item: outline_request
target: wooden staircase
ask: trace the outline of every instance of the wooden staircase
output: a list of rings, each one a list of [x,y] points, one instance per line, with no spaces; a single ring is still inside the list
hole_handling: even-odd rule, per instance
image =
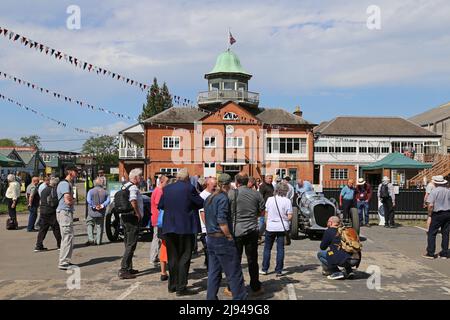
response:
[[[445,177],[450,175],[450,154],[446,155],[441,155],[437,157],[431,168],[425,169],[409,180],[409,185],[424,185],[424,180],[426,177],[426,181],[429,182],[433,176],[441,175]]]

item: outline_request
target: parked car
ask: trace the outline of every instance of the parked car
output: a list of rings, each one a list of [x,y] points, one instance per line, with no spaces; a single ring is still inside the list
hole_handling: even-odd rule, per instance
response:
[[[108,187],[109,193],[110,191],[111,202],[107,208],[105,216],[105,232],[108,239],[112,242],[123,240],[124,235],[122,226],[119,214],[114,210],[114,194],[118,191],[122,184],[119,185],[109,185]],[[145,235],[148,234],[152,235],[153,229],[151,225],[151,213],[150,202],[151,192],[143,192],[144,212],[144,216],[140,223],[140,238]]]
[[[327,221],[332,216],[339,216],[343,222],[343,214],[338,208],[336,200],[334,198],[328,199],[323,195],[312,191],[301,193],[297,193],[294,198],[293,217],[291,223],[291,232],[290,234],[292,239],[299,239],[299,233],[303,233],[306,237],[315,238],[319,238],[327,228]],[[343,225],[353,227],[359,235],[359,216],[356,208],[352,208],[350,214],[349,221],[344,221]]]

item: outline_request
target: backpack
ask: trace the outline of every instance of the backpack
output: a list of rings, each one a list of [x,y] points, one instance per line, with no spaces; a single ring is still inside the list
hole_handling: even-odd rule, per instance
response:
[[[341,242],[339,246],[341,249],[350,254],[358,253],[360,252],[362,248],[362,244],[361,243],[358,235],[354,228],[348,227],[342,227],[338,229],[337,235],[339,235],[341,239]]]
[[[129,189],[131,185],[127,187],[116,192],[114,196],[114,208],[117,213],[126,214],[134,214],[134,209],[129,199],[130,195],[130,193]]]
[[[57,208],[59,204],[59,200],[57,194],[56,187],[53,187],[50,193],[47,197],[47,205],[52,208],[55,209]]]
[[[9,230],[17,230],[18,228],[18,224],[16,219],[8,218],[6,222],[6,229]]]
[[[385,199],[389,198],[390,196],[389,192],[389,188],[387,184],[383,184],[381,185],[380,194],[380,198]]]

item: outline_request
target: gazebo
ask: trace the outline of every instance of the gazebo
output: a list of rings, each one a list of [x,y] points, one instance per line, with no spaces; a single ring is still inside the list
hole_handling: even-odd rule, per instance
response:
[[[383,176],[388,176],[393,184],[403,186],[405,186],[408,180],[415,176],[419,171],[431,167],[432,164],[423,163],[410,158],[400,153],[391,153],[382,159],[369,165],[362,166],[361,170],[365,179],[369,181],[372,185],[376,185],[380,183]]]

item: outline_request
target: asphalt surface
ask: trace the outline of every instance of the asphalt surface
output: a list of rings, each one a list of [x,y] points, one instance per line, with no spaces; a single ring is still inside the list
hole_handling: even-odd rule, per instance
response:
[[[181,298],[167,291],[167,282],[161,282],[159,271],[149,263],[150,242],[139,242],[134,259],[134,268],[141,271],[137,278],[132,280],[119,280],[117,274],[123,249],[123,243],[109,243],[104,235],[105,243],[101,246],[83,246],[87,240],[83,208],[79,206],[76,215],[81,220],[75,223],[76,236],[73,262],[79,266],[79,286],[75,280],[76,274],[59,270],[57,266],[58,252],[51,231],[44,242],[49,251],[36,253],[33,251],[37,233],[27,233],[25,227],[28,215],[19,215],[20,231],[5,231],[6,215],[0,215],[0,299],[192,299],[206,299],[207,272],[203,264],[203,256],[194,258],[191,265],[189,280],[189,286],[196,294]],[[251,295],[250,299],[300,300],[305,299],[415,299],[450,300],[450,260],[426,260],[421,257],[425,249],[426,239],[425,231],[416,227],[400,227],[396,229],[387,229],[377,226],[362,229],[363,249],[363,259],[354,280],[329,280],[321,275],[321,268],[316,256],[319,242],[308,239],[293,240],[292,245],[286,248],[285,266],[286,276],[277,278],[273,272],[275,256],[275,247],[272,255],[271,274],[261,277],[264,286],[265,294],[257,297]],[[249,279],[245,256],[243,260],[244,275],[247,285]],[[219,295],[219,299],[228,299],[221,289]],[[262,260],[262,246],[260,246],[260,264]],[[440,235],[436,246],[440,248]]]

